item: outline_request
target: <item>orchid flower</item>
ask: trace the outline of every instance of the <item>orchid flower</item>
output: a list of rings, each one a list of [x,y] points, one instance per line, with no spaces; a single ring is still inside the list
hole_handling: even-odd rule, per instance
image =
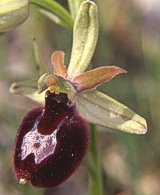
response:
[[[37,48],[35,44],[35,54],[39,67],[39,77],[36,88],[36,80],[17,83],[12,84],[11,89],[12,92],[24,95],[41,104],[27,113],[20,126],[17,133],[14,146],[14,155],[13,166],[15,175],[21,184],[30,181],[35,187],[53,187],[58,185],[67,179],[80,165],[86,153],[89,140],[89,131],[87,122],[97,125],[134,134],[145,134],[147,130],[146,121],[126,106],[120,103],[114,99],[96,89],[100,85],[110,80],[120,74],[126,73],[125,69],[115,66],[102,66],[91,70],[87,70],[90,64],[97,43],[99,27],[98,22],[98,16],[97,5],[92,1],[86,0],[81,3],[79,11],[75,19],[73,33],[73,43],[70,61],[68,67],[65,66],[64,57],[65,55],[63,51],[56,51],[51,55],[51,60],[53,68],[53,72],[49,73],[46,69],[40,62]]]

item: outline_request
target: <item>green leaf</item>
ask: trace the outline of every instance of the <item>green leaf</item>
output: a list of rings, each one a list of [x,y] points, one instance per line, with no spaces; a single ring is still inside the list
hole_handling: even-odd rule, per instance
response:
[[[33,80],[28,80],[17,82],[12,84],[10,88],[10,92],[15,94],[19,94],[29,98],[34,101],[41,104],[44,104],[45,94],[45,92],[40,94],[38,94],[37,89],[37,85],[36,80],[35,80],[31,79]]]
[[[91,90],[93,91],[87,91],[76,95],[76,102],[77,108],[81,116],[91,123],[102,126],[118,130],[123,131],[130,133],[141,134],[145,134],[147,131],[147,125],[145,119],[135,113],[130,109],[124,105],[118,102],[112,98],[96,90]]]
[[[90,1],[84,1],[81,5],[79,11],[75,20],[73,32],[73,44],[72,48],[71,57],[68,69],[68,74],[70,78],[72,78],[84,72],[90,63],[92,57],[97,43],[99,27],[98,20],[98,13],[97,6],[94,2]]]
[[[45,10],[50,12],[58,17],[65,25],[68,29],[72,29],[73,25],[73,20],[72,18],[66,9],[60,5],[60,4],[53,0],[30,0],[30,3],[34,4],[40,8],[44,9]]]

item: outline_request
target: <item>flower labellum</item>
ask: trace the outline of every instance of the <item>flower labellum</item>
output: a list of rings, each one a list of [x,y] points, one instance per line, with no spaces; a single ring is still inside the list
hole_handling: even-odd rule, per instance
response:
[[[14,159],[13,161],[14,173],[16,177],[20,183],[25,183],[29,180],[35,187],[52,187],[56,186],[61,183],[65,180],[78,168],[82,161],[87,149],[88,143],[88,128],[86,123],[84,119],[80,117],[78,113],[74,104],[68,99],[67,94],[61,93],[57,94],[47,91],[45,98],[45,107],[41,106],[33,109],[26,115],[21,124],[17,133],[14,146]]]

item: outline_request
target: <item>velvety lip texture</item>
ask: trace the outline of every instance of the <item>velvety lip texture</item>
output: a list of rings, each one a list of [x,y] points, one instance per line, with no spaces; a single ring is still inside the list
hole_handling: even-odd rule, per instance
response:
[[[17,179],[17,180],[21,180],[30,181],[34,186],[39,187],[52,187],[56,186],[61,183],[65,180],[78,168],[82,161],[87,149],[89,136],[88,135],[88,128],[87,124],[83,118],[79,116],[75,106],[68,98],[67,94],[61,93],[57,95],[48,91],[47,90],[45,100],[45,106],[40,106],[30,110],[24,118],[19,128],[15,139],[14,150],[14,158],[13,163],[14,173]]]

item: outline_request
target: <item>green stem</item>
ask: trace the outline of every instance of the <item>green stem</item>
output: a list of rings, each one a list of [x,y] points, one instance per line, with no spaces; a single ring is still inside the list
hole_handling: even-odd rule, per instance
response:
[[[30,0],[30,3],[35,5],[45,10],[50,12],[60,18],[63,22],[67,28],[72,29],[73,25],[73,20],[71,16],[68,11],[64,8],[58,3],[54,1],[50,0]]]
[[[90,125],[90,143],[89,152],[87,158],[87,167],[90,174],[90,182],[89,191],[89,195],[103,195],[102,172],[101,162],[99,156],[99,151],[100,153],[98,146],[99,148],[99,143],[97,143],[97,134],[96,129],[94,125]]]

